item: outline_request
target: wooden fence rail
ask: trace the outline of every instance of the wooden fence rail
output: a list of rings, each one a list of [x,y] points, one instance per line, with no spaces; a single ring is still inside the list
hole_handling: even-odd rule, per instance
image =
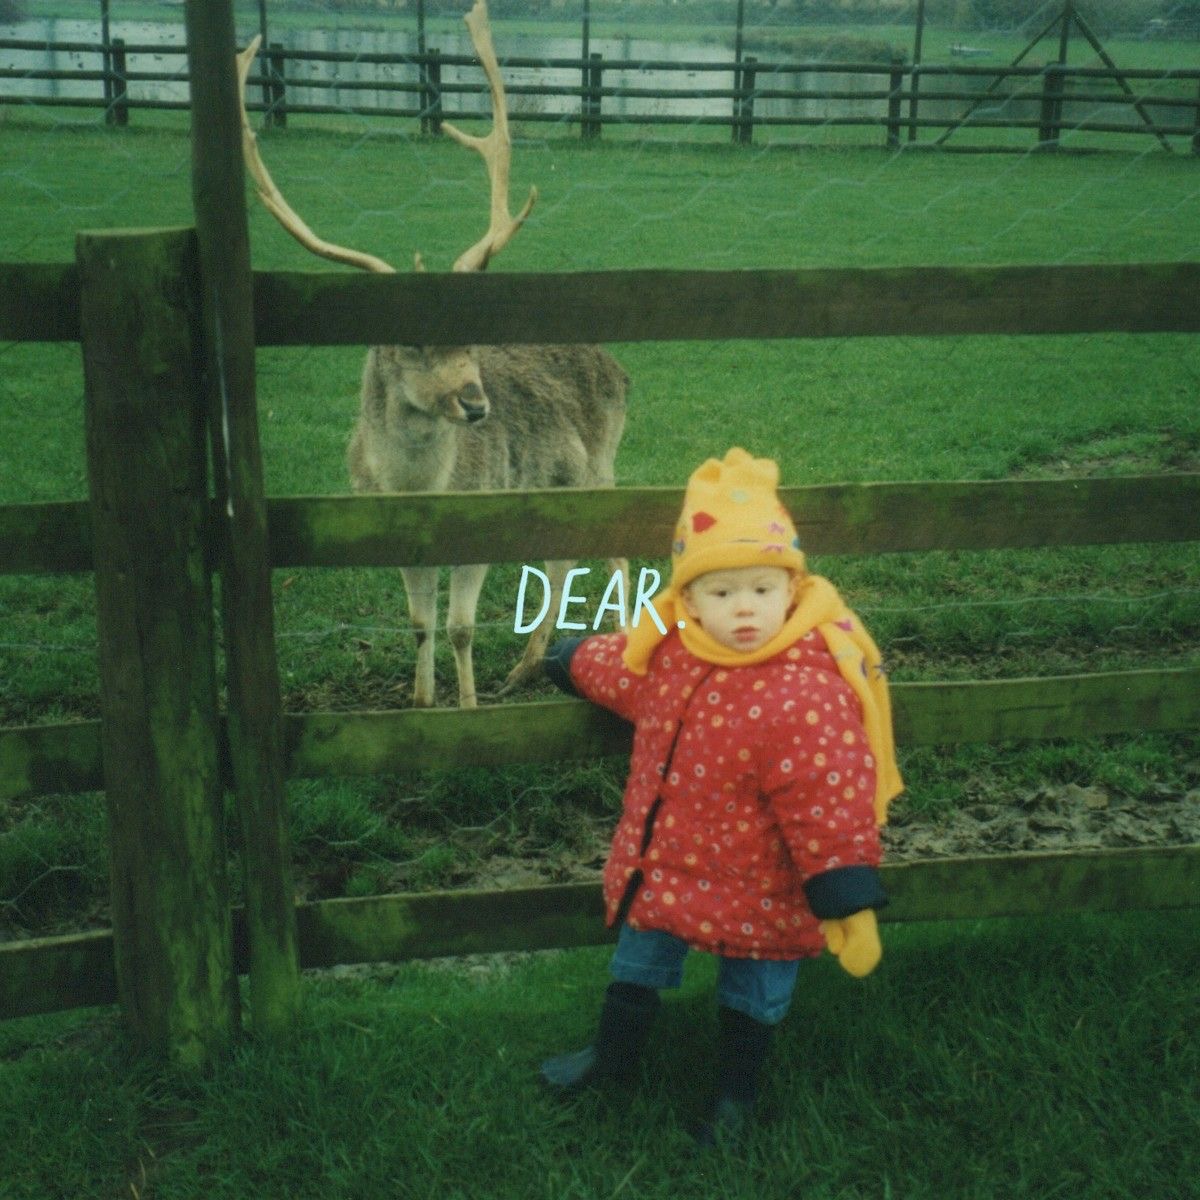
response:
[[[580,883],[519,889],[399,895],[317,901],[296,905],[300,965],[307,968],[471,954],[602,945],[615,940],[615,931],[606,930],[600,884]],[[884,864],[880,872],[889,894],[904,899],[880,911],[881,923],[955,919],[967,911],[980,918],[1038,916],[1052,908],[1062,914],[1150,908],[1167,911],[1194,907],[1200,890],[1200,847],[1150,848],[956,858],[901,864]],[[0,1019],[113,1003],[117,998],[111,932],[100,931],[0,945]],[[233,910],[235,968],[244,974],[250,966],[242,911]]]
[[[120,1000],[147,1042],[167,1040],[177,1058],[204,1061],[229,1024],[232,971],[255,963],[253,919],[223,920],[220,830],[210,822],[220,784],[231,783],[229,744],[237,713],[218,714],[210,682],[211,636],[196,639],[185,693],[162,694],[177,671],[181,628],[202,628],[209,576],[226,558],[235,527],[202,486],[204,406],[196,403],[200,298],[196,248],[189,230],[82,238],[75,267],[0,265],[0,338],[84,342],[93,504],[0,506],[0,571],[97,571],[105,682],[102,721],[0,731],[0,801],[58,791],[106,788],[114,827],[114,880],[158,881],[113,905],[114,931],[0,946],[0,1017]],[[1200,332],[1200,266],[1176,263],[1127,266],[776,272],[624,272],[601,275],[360,277],[342,274],[267,274],[254,277],[254,334],[263,344],[816,337],[954,333]],[[268,566],[431,563],[624,554],[660,557],[680,503],[679,489],[385,497],[294,497],[266,504]],[[1121,479],[843,485],[785,490],[808,548],[823,554],[1200,540],[1200,474]],[[280,771],[293,778],[543,761],[628,752],[630,731],[620,720],[578,701],[451,711],[289,714],[282,721]],[[1016,680],[896,685],[896,736],[909,745],[1195,729],[1200,723],[1200,667]],[[300,906],[295,913],[299,959],[304,965],[608,941],[594,884],[507,892],[375,897]],[[1200,845],[1165,849],[932,861],[884,868],[896,901],[887,919],[913,920],[1129,907],[1170,908],[1200,904]],[[153,511],[154,464],[177,463],[185,440],[194,469],[161,482],[170,494],[155,520],[139,524],[135,513]],[[136,426],[145,464],[125,495],[114,441]],[[138,804],[157,775],[153,794],[172,811],[153,814],[159,837],[137,839]],[[31,294],[60,307],[31,314]],[[453,327],[438,315],[447,304],[457,309]]]
[[[577,124],[584,140],[599,137],[604,126],[730,126],[734,141],[749,145],[756,127],[854,126],[885,129],[884,145],[898,147],[901,130],[938,129],[946,136],[957,128],[1036,130],[1040,147],[1058,147],[1063,131],[1154,135],[1169,149],[1168,135],[1191,139],[1192,149],[1200,153],[1200,69],[1186,68],[1163,70],[1071,66],[910,64],[904,61],[759,61],[750,56],[728,61],[615,60],[591,52],[586,58],[510,56],[500,60],[503,68],[551,76],[551,82],[508,82],[516,121]],[[474,68],[475,58],[428,49],[418,54],[293,49],[273,42],[263,49],[263,72],[250,80],[257,96],[247,107],[265,113],[268,124],[284,125],[289,115],[346,113],[417,120],[421,132],[439,132],[441,119],[468,120],[477,110],[454,106],[454,100],[486,96],[481,82],[449,82],[446,68]],[[95,69],[0,65],[0,80],[52,85],[96,83],[95,94],[31,94],[0,86],[0,103],[103,108],[110,123],[127,125],[131,109],[187,109],[189,100],[138,93],[148,86],[167,87],[187,84],[186,65],[174,70],[129,68],[131,57],[183,58],[187,46],[146,43],[49,42],[2,38],[0,53],[96,55]],[[714,77],[725,82],[676,86],[604,83],[615,72]],[[663,103],[729,101],[728,112],[666,112],[657,107]],[[797,106],[810,102],[853,106],[852,111],[801,112]],[[379,68],[372,77],[346,78],[344,68]],[[763,112],[763,105],[790,101],[793,112]],[[832,80],[819,86],[794,82],[801,76]],[[1100,107],[1116,106],[1119,118],[1096,115]],[[930,117],[919,114],[921,104],[940,106]],[[931,89],[928,82],[948,78],[952,85]]]
[[[627,270],[607,272],[365,275],[342,272],[260,272],[254,274],[254,328],[257,345],[462,344],[612,342],[974,334],[1193,333],[1200,331],[1200,263],[1171,263],[718,271],[692,270]],[[0,340],[78,341],[79,281],[74,265],[0,263]]]
[[[290,714],[284,718],[284,772],[290,778],[408,775],[445,766],[493,767],[518,763],[572,761],[630,752],[631,736],[628,725],[577,700],[504,705],[472,711],[440,710]],[[1180,732],[1200,727],[1200,667],[1024,679],[893,684],[896,736],[902,745],[945,745],[1023,739],[1082,738],[1122,732]],[[104,785],[99,721],[0,729],[0,802],[62,792],[96,790]]]
[[[449,565],[455,562],[524,562],[547,556],[602,558],[620,554],[657,558],[670,538],[683,493],[673,487],[588,490],[273,498],[266,502],[272,567]],[[1200,474],[1085,479],[843,484],[781,489],[809,551],[818,554],[875,554],[939,549],[974,550],[1137,542],[1158,543],[1200,540]],[[0,506],[0,574],[92,570],[90,511],[85,501]]]

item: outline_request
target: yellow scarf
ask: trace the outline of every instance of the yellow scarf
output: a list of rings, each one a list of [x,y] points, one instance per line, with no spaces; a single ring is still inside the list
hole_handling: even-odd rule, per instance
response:
[[[782,652],[815,628],[823,636],[841,674],[860,700],[865,728],[876,766],[877,778],[874,806],[878,826],[886,825],[888,804],[904,787],[895,758],[890,698],[878,648],[855,614],[846,606],[833,584],[824,577],[805,574],[797,585],[797,601],[779,634],[756,650],[743,653],[721,645],[693,621],[687,621],[679,633],[685,648],[699,659],[722,666],[738,667],[760,663]],[[664,636],[644,613],[637,626],[628,629],[624,663],[635,674],[646,674],[652,654]],[[670,587],[653,597],[652,604],[669,631],[687,613]]]

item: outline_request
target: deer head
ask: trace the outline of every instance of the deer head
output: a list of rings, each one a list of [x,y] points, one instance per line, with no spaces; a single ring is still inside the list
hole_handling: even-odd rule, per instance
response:
[[[535,186],[515,218],[508,207],[511,148],[503,84],[494,50],[485,0],[477,0],[464,19],[489,85],[493,117],[492,131],[484,137],[471,136],[445,121],[441,128],[460,145],[476,151],[484,161],[490,183],[490,220],[485,234],[454,261],[455,272],[481,271],[503,249],[526,220],[538,197]],[[473,423],[486,419],[490,405],[480,377],[478,355],[473,347],[381,347],[376,352],[384,364],[395,371],[393,378],[407,407],[451,421]],[[395,273],[395,268],[381,258],[325,241],[314,233],[283,197],[263,162],[245,108],[245,82],[262,40],[257,36],[236,59],[244,160],[262,204],[291,235],[312,253],[342,264],[379,273]],[[420,253],[414,254],[414,269],[425,270]]]

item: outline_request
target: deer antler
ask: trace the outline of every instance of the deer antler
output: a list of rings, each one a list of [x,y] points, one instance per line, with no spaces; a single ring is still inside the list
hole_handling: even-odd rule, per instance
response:
[[[537,187],[531,187],[528,200],[515,218],[510,213],[508,196],[511,159],[511,141],[509,133],[504,89],[492,41],[485,0],[475,0],[474,6],[464,19],[489,84],[493,114],[493,130],[483,138],[466,134],[449,123],[443,122],[442,129],[461,145],[477,151],[484,160],[491,184],[490,224],[484,236],[457,259],[452,268],[456,273],[486,269],[489,260],[508,243],[527,218],[537,198]]]
[[[248,74],[261,42],[261,36],[256,36],[243,52],[237,55],[238,94],[242,128],[243,155],[247,169],[253,180],[260,200],[287,232],[309,251],[333,261],[379,273],[395,273],[395,269],[385,261],[372,255],[335,245],[319,238],[290,206],[276,187],[259,154],[256,136],[250,126],[245,105],[245,87]]]

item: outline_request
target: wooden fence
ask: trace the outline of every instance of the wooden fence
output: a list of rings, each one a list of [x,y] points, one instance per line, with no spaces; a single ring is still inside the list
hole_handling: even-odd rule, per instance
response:
[[[0,572],[94,571],[97,582],[103,720],[0,730],[0,799],[106,788],[111,832],[113,930],[0,945],[0,1017],[119,1001],[141,1038],[185,1061],[206,1061],[237,1027],[235,971],[254,972],[257,955],[288,952],[286,923],[264,938],[262,914],[281,904],[292,919],[284,828],[277,845],[256,851],[265,878],[250,914],[228,910],[218,812],[222,787],[236,783],[237,729],[255,703],[249,683],[230,688],[230,710],[217,711],[211,574],[246,537],[231,493],[211,500],[204,466],[209,417],[198,375],[202,272],[194,232],[182,230],[80,235],[74,265],[0,265],[0,340],[79,341],[84,353],[90,502],[0,506]],[[1200,263],[1118,266],[503,275],[255,274],[252,325],[258,345],[549,342],[1095,332],[1200,332]],[[456,495],[286,498],[266,502],[270,566],[401,565],[662,554],[682,498],[679,489],[635,489]],[[807,548],[822,554],[1200,540],[1200,474],[1083,480],[839,485],[785,490]],[[629,751],[629,726],[579,700],[465,710],[284,714],[279,729],[278,772],[291,778],[580,758]],[[301,904],[293,912],[302,966],[606,942],[598,884],[501,891],[382,896]],[[893,689],[900,745],[1090,736],[1124,731],[1195,730],[1200,723],[1200,667],[979,682],[900,684]],[[1200,846],[924,861],[882,868],[893,901],[884,921],[1200,905]],[[253,667],[264,690],[279,689],[271,657]],[[255,614],[231,613],[223,595],[227,639]],[[246,592],[269,631],[271,595]],[[272,833],[271,813],[252,812],[243,827]]]
[[[504,70],[533,76],[533,82],[510,81],[506,86],[514,121],[576,125],[585,140],[599,137],[605,126],[729,126],[733,141],[749,145],[757,127],[856,127],[880,130],[887,147],[919,141],[921,132],[941,131],[938,145],[962,129],[1027,130],[1042,148],[1058,147],[1064,133],[1153,135],[1168,150],[1171,138],[1190,139],[1192,150],[1200,154],[1200,69],[1163,70],[1073,66],[1061,63],[1004,66],[911,64],[907,62],[760,61],[750,56],[728,61],[625,61],[591,53],[582,58],[502,58]],[[423,55],[291,49],[274,42],[261,54],[261,73],[251,78],[250,110],[266,112],[268,124],[285,125],[291,114],[340,114],[393,117],[416,121],[422,132],[437,132],[443,119],[459,121],[483,111],[487,90],[482,82],[443,82],[444,68],[473,68],[475,58],[428,49]],[[33,95],[0,88],[0,103],[103,108],[110,124],[126,125],[135,109],[188,109],[186,93],[172,99],[146,94],[147,87],[187,84],[186,46],[151,43],[40,42],[0,38],[0,52],[95,55],[96,66],[88,69],[0,66],[0,82],[95,84],[95,93]],[[679,87],[604,81],[645,72],[680,75]],[[129,61],[138,57],[181,60],[178,69],[130,69]],[[709,106],[700,113],[668,111],[661,106],[692,102]],[[820,112],[799,111],[811,104],[842,107]]]

